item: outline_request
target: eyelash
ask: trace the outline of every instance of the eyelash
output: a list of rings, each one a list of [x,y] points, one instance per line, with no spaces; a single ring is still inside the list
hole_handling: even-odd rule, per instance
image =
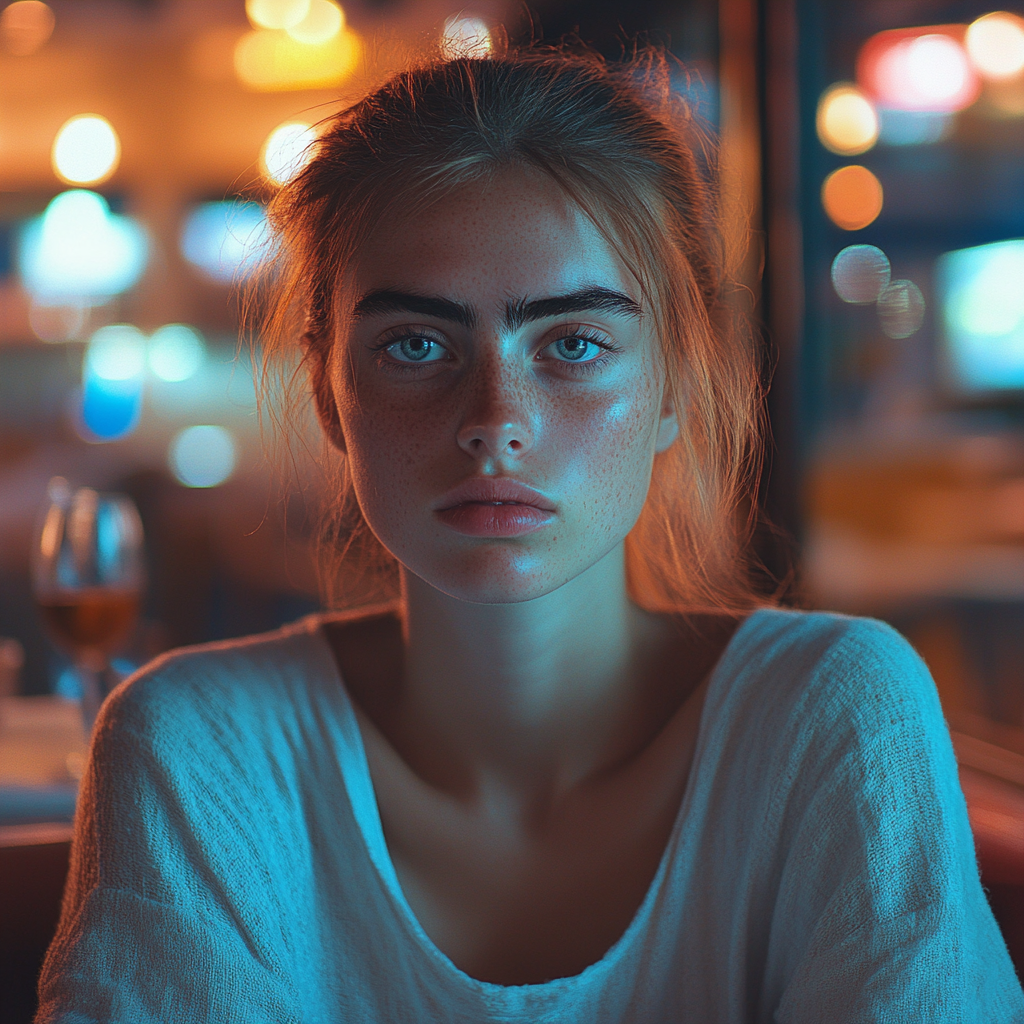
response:
[[[604,350],[604,354],[594,359],[578,362],[567,360],[550,360],[561,366],[571,368],[570,372],[581,375],[588,375],[596,372],[606,364],[610,358],[620,351],[620,347],[612,342],[604,340],[593,332],[583,329],[571,331],[552,340],[543,348],[547,348],[559,341],[574,338],[589,342]],[[437,360],[429,363],[406,362],[387,358],[387,349],[405,340],[416,338],[422,338],[440,346],[447,351],[447,346],[437,339],[423,332],[407,332],[392,336],[386,336],[371,348],[379,365],[390,370],[398,370],[404,372],[416,372],[426,365],[436,365]]]
[[[559,341],[575,338],[591,343],[604,350],[604,354],[593,359],[580,362],[568,360],[552,360],[562,367],[572,367],[571,372],[578,374],[592,374],[604,367],[612,356],[620,351],[620,347],[609,341],[604,340],[593,332],[589,332],[585,327],[568,332],[553,339],[545,348],[555,344]]]
[[[428,363],[410,362],[405,362],[395,359],[388,359],[386,350],[403,341],[415,338],[422,338],[447,350],[447,346],[437,339],[424,332],[415,331],[401,333],[391,336],[387,336],[373,346],[371,350],[373,352],[378,365],[389,370],[396,370],[404,372],[414,372],[426,365],[433,366],[440,361],[432,361]]]

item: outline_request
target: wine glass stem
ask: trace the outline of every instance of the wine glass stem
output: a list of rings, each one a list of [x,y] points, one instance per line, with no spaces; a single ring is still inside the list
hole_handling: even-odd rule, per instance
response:
[[[77,666],[81,686],[82,694],[81,704],[84,730],[87,738],[91,735],[93,727],[101,706],[107,694],[106,685],[106,666],[81,662]]]

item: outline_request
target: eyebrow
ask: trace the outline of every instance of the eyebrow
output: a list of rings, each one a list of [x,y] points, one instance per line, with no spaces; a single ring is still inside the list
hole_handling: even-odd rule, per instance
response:
[[[591,287],[563,295],[533,300],[521,298],[506,302],[504,320],[507,329],[514,330],[526,323],[573,313],[588,312],[606,312],[637,319],[642,318],[642,307],[626,294],[602,287]],[[387,289],[371,291],[357,301],[352,312],[356,319],[397,312],[408,312],[452,322],[468,328],[476,327],[477,315],[471,306],[449,299]]]
[[[533,300],[518,299],[506,303],[505,322],[508,329],[513,330],[528,322],[580,312],[606,312],[638,319],[642,317],[642,307],[626,294],[602,287],[591,287],[560,296]]]
[[[356,319],[396,312],[408,312],[452,322],[468,328],[474,327],[478,319],[472,308],[461,303],[440,297],[427,296],[385,289],[370,292],[357,301],[353,310],[353,315]]]

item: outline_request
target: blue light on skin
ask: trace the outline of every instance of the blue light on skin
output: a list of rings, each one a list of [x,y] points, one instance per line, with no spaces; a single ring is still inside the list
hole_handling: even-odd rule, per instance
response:
[[[269,235],[263,207],[254,202],[220,201],[199,205],[190,212],[184,224],[181,241],[181,251],[185,259],[216,281],[227,283],[247,276],[254,270],[268,243]]]
[[[955,386],[968,391],[1001,391],[1024,388],[1024,239],[1016,239],[945,253],[936,263],[936,277],[945,337],[947,370]]]
[[[18,263],[23,284],[36,302],[42,305],[59,305],[76,301],[101,302],[132,287],[142,275],[148,258],[148,245],[145,233],[139,224],[130,218],[112,213],[105,198],[88,190],[75,189],[61,193],[52,200],[43,214],[26,223],[19,240]]]

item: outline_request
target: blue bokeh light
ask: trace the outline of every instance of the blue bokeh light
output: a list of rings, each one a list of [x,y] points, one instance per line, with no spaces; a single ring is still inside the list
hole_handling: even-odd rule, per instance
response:
[[[179,482],[188,487],[205,488],[217,486],[226,481],[234,471],[236,463],[236,446],[232,434],[223,427],[214,425],[195,425],[180,431],[172,440],[168,454],[169,465]]]
[[[140,225],[130,218],[112,213],[105,199],[96,193],[76,188],[62,193],[51,201],[42,215],[29,221],[22,230],[18,248],[18,263],[24,286],[39,305],[59,305],[71,303],[98,304],[132,287],[141,277],[147,262],[148,246],[145,234]]]
[[[250,276],[265,253],[269,232],[263,207],[254,202],[228,200],[201,204],[191,211],[185,221],[181,241],[181,252],[186,259],[214,280],[227,283]]]
[[[111,441],[127,436],[137,427],[142,409],[145,363],[145,336],[136,328],[125,323],[101,328],[91,338],[84,357],[81,419],[89,440]]]

